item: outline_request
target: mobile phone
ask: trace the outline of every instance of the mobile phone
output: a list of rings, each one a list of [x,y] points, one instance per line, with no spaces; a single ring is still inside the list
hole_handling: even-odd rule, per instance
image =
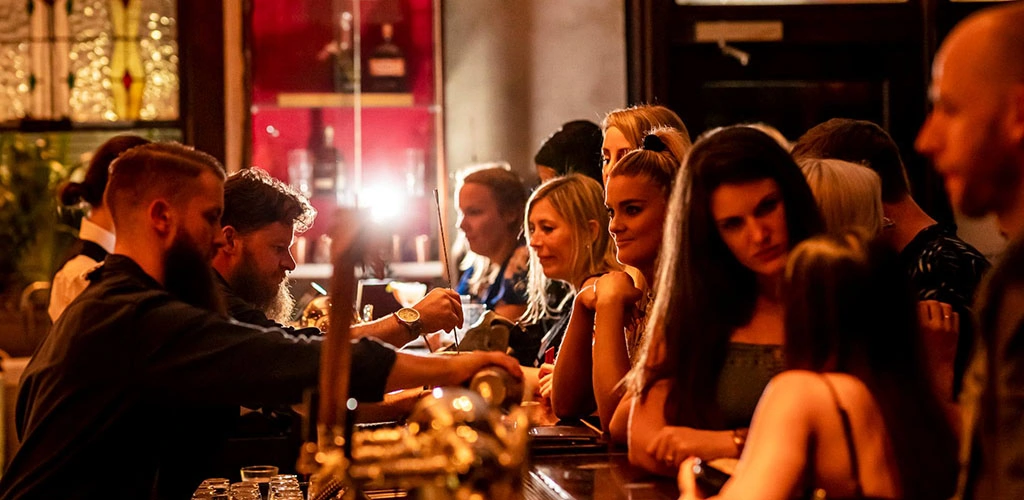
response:
[[[732,476],[712,466],[708,465],[706,461],[696,457],[693,462],[692,469],[697,484],[705,494],[712,495],[718,494],[721,489],[724,485]]]

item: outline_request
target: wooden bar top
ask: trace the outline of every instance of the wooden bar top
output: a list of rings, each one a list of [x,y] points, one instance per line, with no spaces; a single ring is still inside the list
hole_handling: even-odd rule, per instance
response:
[[[625,452],[568,455],[537,456],[531,457],[523,486],[523,498],[530,500],[572,499],[587,500],[613,500],[628,499],[675,500],[680,496],[674,479],[656,476],[630,464]]]

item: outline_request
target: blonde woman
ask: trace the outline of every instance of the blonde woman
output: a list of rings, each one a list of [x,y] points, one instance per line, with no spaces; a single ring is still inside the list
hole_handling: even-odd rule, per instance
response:
[[[836,232],[856,226],[873,236],[879,234],[882,228],[883,214],[881,183],[879,175],[867,168],[853,163],[831,159],[812,159],[808,158],[797,161],[817,202],[828,231]]]
[[[682,151],[672,151],[678,156],[691,146],[689,131],[677,114],[664,106],[656,105],[637,105],[627,108],[613,110],[606,115],[601,126],[603,134],[602,153],[603,174],[606,183],[610,169],[627,153],[640,147],[645,136],[653,130],[662,127],[669,127],[679,131],[683,140],[681,144]]]
[[[598,279],[593,287],[587,287],[576,298],[570,323],[563,345],[563,361],[556,363],[554,371],[552,405],[557,416],[564,417],[585,415],[597,410],[603,428],[615,441],[625,441],[628,406],[622,404],[624,391],[620,383],[635,362],[646,322],[647,311],[653,297],[642,283],[653,282],[671,186],[682,161],[673,151],[685,149],[686,138],[679,130],[662,128],[644,138],[641,149],[628,153],[610,171],[607,178],[605,202],[610,218],[608,228],[615,241],[617,261],[636,269],[642,279],[635,280],[625,272],[611,272]],[[612,424],[615,413],[621,414],[618,427]]]
[[[558,327],[547,329],[538,357],[542,360],[545,350],[554,347],[556,356],[568,318],[568,306],[577,292],[607,272],[622,269],[615,258],[611,235],[605,229],[608,223],[608,214],[603,202],[603,190],[598,182],[581,174],[572,174],[568,176],[555,178],[541,185],[532,195],[527,203],[525,228],[530,248],[527,309],[521,319],[521,324],[534,325],[556,321]],[[553,282],[561,282],[569,286],[569,293],[553,299],[549,293]]]

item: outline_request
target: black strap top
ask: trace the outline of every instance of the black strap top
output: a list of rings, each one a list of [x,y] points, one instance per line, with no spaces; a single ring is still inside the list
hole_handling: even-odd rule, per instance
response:
[[[828,388],[838,413],[840,417],[844,435],[847,445],[848,453],[850,462],[851,474],[854,481],[855,498],[864,498],[855,443],[853,436],[852,426],[849,415],[845,408],[840,403],[837,392],[829,379],[822,373],[822,379]]]
[[[851,421],[848,412],[842,405],[839,399],[838,394],[829,378],[823,374],[820,375],[822,379],[828,388],[838,413],[840,417],[849,457],[852,478],[854,482],[854,494],[850,499],[865,500],[893,500],[879,497],[868,497],[864,496],[860,475],[859,464],[857,458],[856,448]],[[811,488],[805,498],[839,500],[843,497],[835,497],[826,495],[824,490]]]

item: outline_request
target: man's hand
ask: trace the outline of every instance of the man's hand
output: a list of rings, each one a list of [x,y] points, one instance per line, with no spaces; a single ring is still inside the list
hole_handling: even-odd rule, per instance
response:
[[[959,314],[955,312],[950,304],[932,300],[926,300],[918,303],[918,309],[919,323],[922,329],[922,336],[926,342],[949,342],[955,347],[957,338],[959,334]]]
[[[918,317],[921,330],[921,337],[927,360],[930,375],[935,389],[940,398],[945,401],[952,397],[953,389],[954,366],[959,339],[960,319],[958,312],[954,311],[951,305],[933,300],[926,300],[918,303]]]
[[[485,367],[494,365],[503,368],[517,379],[523,379],[522,371],[517,361],[513,358],[501,352],[495,352],[474,351],[450,356],[450,372],[454,377],[453,383],[463,383]]]
[[[479,371],[489,366],[498,366],[506,370],[514,377],[521,380],[524,375],[515,359],[503,353],[477,351],[451,355],[445,354],[419,355],[406,353],[399,351],[385,388],[388,392],[400,389],[427,386],[455,386],[467,381]]]
[[[420,313],[420,319],[422,326],[422,331],[427,333],[441,331],[448,331],[463,325],[463,314],[460,295],[454,291],[446,288],[435,288],[412,307]]]

